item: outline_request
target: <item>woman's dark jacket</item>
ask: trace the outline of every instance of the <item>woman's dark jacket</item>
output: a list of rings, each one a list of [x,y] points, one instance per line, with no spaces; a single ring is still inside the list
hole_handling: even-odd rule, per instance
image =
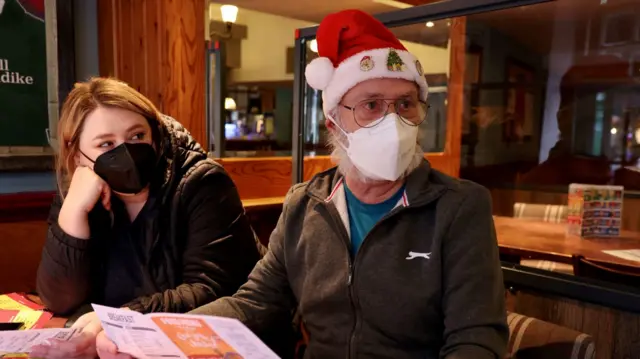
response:
[[[178,121],[164,116],[160,128],[164,141],[155,181],[151,184],[154,195],[154,215],[145,220],[141,231],[145,245],[140,266],[142,287],[136,291],[143,294],[122,305],[141,312],[187,312],[220,297],[232,295],[247,279],[248,275],[260,257],[260,252],[234,183],[220,165],[212,161]],[[65,233],[58,225],[58,217],[61,206],[61,198],[56,198],[50,212],[48,233],[37,278],[38,295],[53,313],[68,314],[87,302],[99,303],[104,296],[108,242],[113,239],[113,216],[98,204],[89,215],[91,235],[89,240],[75,238]],[[124,280],[121,285],[134,285]]]

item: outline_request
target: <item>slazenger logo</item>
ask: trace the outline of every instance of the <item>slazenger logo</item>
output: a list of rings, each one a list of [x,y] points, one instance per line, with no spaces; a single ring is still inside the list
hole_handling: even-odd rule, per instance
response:
[[[405,258],[408,260],[412,260],[416,258],[430,259],[431,252],[425,253],[416,252],[410,251],[408,255],[409,256]]]

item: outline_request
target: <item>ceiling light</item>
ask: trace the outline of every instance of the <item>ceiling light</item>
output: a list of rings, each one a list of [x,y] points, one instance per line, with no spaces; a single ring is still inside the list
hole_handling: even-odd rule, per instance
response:
[[[314,39],[309,42],[309,48],[312,52],[317,53],[318,51],[318,46],[317,41],[318,40]]]
[[[236,110],[236,103],[234,99],[230,97],[226,97],[228,98],[225,98],[225,102],[224,104],[225,110],[232,111]]]
[[[430,28],[435,26],[435,24],[431,21],[430,21],[426,23],[426,26]]]
[[[613,136],[614,135],[617,133],[617,129],[615,128],[611,128],[610,132]]]
[[[374,3],[376,3],[393,7],[401,9],[405,9],[408,8],[413,7],[413,5],[407,4],[399,1],[391,0],[373,0]]]
[[[228,23],[235,23],[237,18],[238,11],[238,7],[237,7],[233,5],[222,5],[220,8],[221,13],[223,22]]]

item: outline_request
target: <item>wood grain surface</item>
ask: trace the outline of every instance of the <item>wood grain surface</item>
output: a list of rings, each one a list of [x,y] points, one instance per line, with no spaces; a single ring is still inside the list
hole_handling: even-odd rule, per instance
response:
[[[509,217],[494,216],[494,221],[501,254],[514,255],[526,258],[545,259],[572,264],[571,259],[572,254],[582,255],[591,260],[618,265],[623,267],[640,268],[640,263],[620,258],[601,252],[605,250],[640,249],[640,232],[624,231],[619,238],[595,238],[589,239],[566,235],[566,226],[562,224],[533,221]]]
[[[112,76],[128,83],[150,99],[162,112],[175,118],[183,124],[200,144],[206,148],[207,144],[205,109],[205,55],[204,24],[205,0],[98,0],[99,22],[98,26],[99,42],[100,76]]]

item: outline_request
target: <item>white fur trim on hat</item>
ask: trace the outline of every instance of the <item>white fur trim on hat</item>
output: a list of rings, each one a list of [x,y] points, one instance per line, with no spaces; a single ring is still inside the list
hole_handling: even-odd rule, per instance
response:
[[[422,68],[417,59],[408,51],[385,48],[364,51],[354,55],[345,60],[335,69],[331,66],[332,71],[328,71],[327,64],[332,65],[327,58],[323,58],[314,59],[307,67],[305,74],[309,85],[314,88],[323,91],[323,111],[328,114],[338,105],[345,93],[359,83],[370,79],[383,78],[392,78],[403,79],[416,82],[420,89],[420,99],[426,102],[428,94],[428,86]],[[394,71],[388,69],[387,62],[390,51],[395,51],[405,65],[402,69],[395,68]],[[323,63],[319,65],[321,59]]]
[[[326,88],[331,80],[333,76],[335,70],[332,63],[330,59],[325,57],[320,57],[313,60],[306,66],[305,73],[306,81],[311,87],[315,89],[322,90]]]

